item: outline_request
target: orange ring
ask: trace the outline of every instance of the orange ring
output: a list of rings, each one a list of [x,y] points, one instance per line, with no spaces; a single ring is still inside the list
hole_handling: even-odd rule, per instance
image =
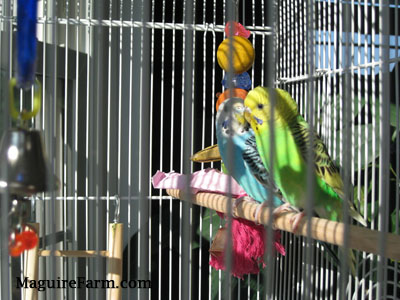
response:
[[[219,96],[216,105],[216,109],[218,112],[218,108],[220,104],[231,96],[233,97],[240,98],[244,100],[246,97],[248,92],[246,90],[238,88],[233,88],[231,92],[229,89],[227,89],[222,93]]]

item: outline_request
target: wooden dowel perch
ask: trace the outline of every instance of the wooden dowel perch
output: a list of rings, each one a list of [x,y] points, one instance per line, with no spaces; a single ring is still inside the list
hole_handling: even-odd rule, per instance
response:
[[[38,246],[27,253],[27,258],[24,270],[25,277],[29,277],[31,279],[37,280],[38,271],[37,269],[39,256],[44,257],[48,257],[50,256],[67,258],[74,257],[84,258],[97,257],[105,257],[107,260],[107,280],[113,280],[117,287],[113,288],[113,287],[108,288],[107,293],[107,300],[120,300],[122,297],[122,293],[120,285],[122,278],[123,267],[122,263],[123,255],[123,223],[110,223],[109,228],[108,245],[107,250],[102,250],[98,251],[94,250],[53,250],[55,251],[40,249],[39,251]],[[28,288],[25,292],[25,299],[37,299],[37,288]],[[32,224],[38,233],[39,224]]]
[[[360,226],[348,225],[348,236],[347,247],[370,253],[379,254],[379,238],[381,234],[385,234],[386,244],[385,251],[385,257],[400,261],[400,236],[389,233],[383,233]],[[311,238],[340,246],[344,246],[344,238],[345,224],[324,219],[314,217],[308,222],[307,218],[303,218],[299,225],[297,234],[307,237],[307,228],[311,225]],[[228,213],[228,204],[229,198],[223,195],[212,193],[200,193],[195,194],[192,198],[192,203],[224,213]],[[254,222],[254,212],[259,204],[243,201],[237,206],[236,213],[237,216]],[[296,214],[292,212],[280,214],[274,221],[274,225],[278,229],[291,232],[291,218]],[[268,225],[270,216],[269,209],[265,207],[261,212],[258,220],[261,224]],[[167,189],[167,193],[171,196],[179,199],[184,200],[184,191],[175,189]]]
[[[112,280],[117,283],[121,282],[122,278],[122,271],[123,249],[123,224],[121,223],[109,224],[108,252],[108,261],[107,276],[107,280]],[[107,292],[107,299],[120,300],[122,297],[122,293],[121,288],[119,285],[118,288],[108,289]]]
[[[39,264],[38,262],[39,242],[33,249],[31,249],[26,251],[24,263],[24,277],[33,280],[38,280],[38,268]],[[38,290],[34,288],[27,288],[23,287],[23,300],[38,300]],[[30,223],[29,225],[36,230],[39,235],[39,223]],[[31,232],[31,229],[27,226],[26,230]]]
[[[99,253],[95,250],[54,250],[53,252],[50,250],[39,250],[39,256],[45,257],[52,256],[52,255],[56,257],[78,257],[82,258],[89,257],[95,257],[99,256],[108,257],[109,255],[108,251],[105,250],[99,251]]]

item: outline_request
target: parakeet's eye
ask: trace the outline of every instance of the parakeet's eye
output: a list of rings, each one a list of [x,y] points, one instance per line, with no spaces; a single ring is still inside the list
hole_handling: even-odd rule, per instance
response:
[[[245,107],[239,105],[235,106],[235,110],[239,112],[241,112],[245,109],[243,108]]]
[[[259,103],[258,106],[259,109],[263,109],[263,104]]]

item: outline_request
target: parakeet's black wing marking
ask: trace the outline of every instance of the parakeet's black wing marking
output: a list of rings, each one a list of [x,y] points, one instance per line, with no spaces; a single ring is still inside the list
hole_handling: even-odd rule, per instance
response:
[[[344,196],[343,187],[343,182],[338,170],[331,159],[329,155],[326,147],[316,132],[314,134],[314,143],[313,147],[315,158],[315,162],[314,162],[316,174],[340,196],[343,200]],[[309,131],[310,131],[308,123],[299,115],[295,124],[291,124],[290,127],[296,143],[299,147],[302,156],[305,161],[307,161],[307,146],[309,139]],[[352,202],[349,200],[349,212],[350,216],[365,226],[367,226],[366,222],[360,214],[355,209]]]
[[[343,195],[343,183],[338,170],[329,155],[326,147],[321,139],[318,134],[314,131],[314,144],[313,146],[315,162],[314,164],[317,175],[322,179],[330,186],[341,196]],[[301,155],[306,162],[307,160],[307,149],[309,141],[310,135],[310,129],[308,123],[299,115],[296,120],[295,124],[291,124],[290,128],[296,143],[300,149]]]
[[[272,191],[277,192],[278,190],[272,180],[269,173],[265,167],[260,156],[258,152],[256,143],[255,136],[250,136],[245,142],[246,147],[243,153],[243,158],[250,170],[253,175],[260,183],[268,188],[272,188]]]

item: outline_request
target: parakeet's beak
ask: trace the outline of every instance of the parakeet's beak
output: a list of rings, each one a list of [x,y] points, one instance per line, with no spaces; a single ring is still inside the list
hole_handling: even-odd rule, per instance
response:
[[[244,114],[235,114],[235,119],[236,117],[237,122],[243,126],[246,122],[246,120],[243,115]]]
[[[244,114],[245,118],[248,123],[251,123],[251,109],[249,107],[245,107]]]

